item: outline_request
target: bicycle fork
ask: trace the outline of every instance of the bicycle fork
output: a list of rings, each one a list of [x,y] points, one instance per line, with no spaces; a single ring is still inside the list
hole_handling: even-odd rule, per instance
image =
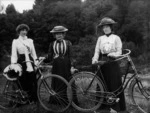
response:
[[[56,95],[56,93],[52,88],[52,87],[48,85],[46,81],[43,79],[42,81],[47,91],[52,95]]]
[[[144,86],[143,85],[139,79],[138,77],[136,80],[138,87],[140,90],[143,96],[148,100],[150,99],[150,95],[145,91],[147,90],[144,90]]]
[[[48,92],[52,95],[56,95],[56,93],[52,88],[52,87],[47,84],[46,80],[44,80],[44,76],[43,76],[41,71],[39,69],[38,71],[40,75],[38,78],[39,79],[41,79],[44,85],[44,86]]]

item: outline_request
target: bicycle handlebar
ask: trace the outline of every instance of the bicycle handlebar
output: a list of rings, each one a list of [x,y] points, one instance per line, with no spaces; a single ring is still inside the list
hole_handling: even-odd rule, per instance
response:
[[[126,53],[121,55],[119,55],[114,58],[117,58],[113,61],[117,61],[122,59],[128,56],[131,52],[132,51],[128,49],[124,49],[125,52],[126,50]]]
[[[125,54],[113,56],[113,58],[114,58],[116,59],[112,61],[117,61],[122,59],[128,56],[131,52],[131,50],[127,49],[125,49],[123,50],[127,52]],[[91,64],[94,65],[102,65],[108,61],[98,61],[97,63]],[[109,57],[110,57],[110,56],[109,55]]]
[[[40,66],[40,64],[46,59],[40,59],[40,60],[36,66],[38,66],[36,67]]]
[[[44,58],[39,60],[38,58],[39,61],[37,65],[35,65],[33,61],[23,61],[23,63],[25,63],[30,62],[34,64],[34,66],[39,67],[37,66],[41,66],[39,65],[46,59]]]

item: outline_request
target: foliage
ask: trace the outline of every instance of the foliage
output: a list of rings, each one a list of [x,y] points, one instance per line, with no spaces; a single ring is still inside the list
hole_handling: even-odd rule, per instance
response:
[[[8,5],[6,9],[6,14],[0,14],[0,42],[1,40],[0,47],[0,58],[7,56],[10,56],[11,44],[13,39],[18,37],[15,30],[17,25],[21,23],[25,23],[29,25],[30,29],[28,36],[34,39],[35,47],[37,51],[38,55],[46,54],[50,42],[54,40],[53,36],[48,32],[56,25],[62,25],[66,26],[69,30],[67,33],[66,38],[73,43],[74,58],[77,59],[79,65],[91,64],[91,59],[93,55],[96,42],[98,36],[95,36],[95,34],[98,35],[97,30],[97,25],[102,17],[107,16],[111,17],[118,22],[117,26],[115,28],[116,33],[119,35],[124,43],[124,47],[128,47],[132,49],[133,56],[138,58],[140,56],[150,50],[149,41],[150,43],[150,15],[149,17],[150,1],[148,0],[106,0],[87,0],[83,3],[79,0],[35,0],[35,4],[32,10],[25,11],[22,13],[17,12],[13,4]],[[140,57],[141,60],[143,57]],[[87,60],[82,60],[85,59]]]
[[[13,15],[17,13],[17,12],[14,5],[12,4],[11,4],[7,6],[6,10],[6,14],[8,14],[9,16],[9,14]]]

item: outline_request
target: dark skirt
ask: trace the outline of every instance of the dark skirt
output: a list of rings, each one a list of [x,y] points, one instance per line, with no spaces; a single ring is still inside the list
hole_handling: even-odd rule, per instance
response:
[[[71,67],[71,63],[69,58],[64,56],[65,57],[59,57],[53,60],[52,69],[52,73],[55,74],[59,75],[66,79],[68,81],[69,81],[71,77],[71,73],[70,71]],[[58,90],[56,89],[60,86],[64,88],[63,92],[62,90],[61,93],[60,95],[64,97],[61,97],[66,100],[67,101],[68,101],[67,96],[67,89],[66,85],[57,79],[53,78],[52,81],[52,85],[51,83],[53,90]],[[53,104],[56,104],[55,97],[51,97],[50,100]]]
[[[27,92],[29,96],[31,101],[37,101],[37,81],[35,73],[35,71],[31,72],[27,72],[26,69],[27,69],[26,62],[24,62],[25,60],[25,55],[24,54],[20,54],[18,58],[18,63],[21,64],[23,70],[22,75],[19,79],[22,89]],[[30,60],[33,61],[33,58],[29,55]],[[33,63],[32,66],[34,67]]]
[[[63,57],[59,57],[53,60],[53,65],[52,63],[53,68],[52,69],[52,73],[55,74],[59,75],[63,77],[68,81],[71,79],[71,71],[70,73],[71,66],[71,62],[69,58],[65,56]]]
[[[118,89],[122,84],[121,75],[119,66],[117,62],[109,61],[111,62],[108,62],[101,66],[101,70],[103,75],[104,81],[106,84],[107,90],[110,92],[112,92]],[[114,104],[114,105],[107,106],[108,105],[103,105],[104,108],[104,106],[107,107],[105,106],[109,107],[110,109],[110,107],[116,110],[117,111],[122,111],[126,110],[126,105],[125,101],[124,92],[123,92],[117,96],[119,97],[117,98],[120,98],[120,101],[119,102]],[[122,90],[122,87],[121,88]]]

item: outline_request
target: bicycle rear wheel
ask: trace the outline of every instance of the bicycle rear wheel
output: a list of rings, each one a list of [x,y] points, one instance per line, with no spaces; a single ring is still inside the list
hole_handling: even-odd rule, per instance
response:
[[[72,97],[71,88],[69,87],[69,83],[62,77],[58,75],[52,74],[47,76],[46,76],[42,79],[40,80],[38,90],[38,97],[40,102],[43,107],[44,108],[49,111],[56,112],[62,112],[66,110],[67,110],[67,109],[71,104]],[[56,85],[58,86],[54,86],[57,84],[53,82],[53,81],[58,82],[62,84],[58,84]],[[70,92],[68,93],[67,94],[67,88],[71,90],[68,90]],[[52,84],[54,83],[55,85]]]
[[[91,82],[92,80],[92,78],[97,75],[92,74],[94,73],[86,72],[80,72],[76,74],[75,74],[71,80],[70,79],[70,83],[69,81],[72,91],[73,95],[72,104],[73,107],[80,111],[86,112],[93,111],[97,109],[101,106],[103,100],[103,96],[102,92],[104,92],[103,86],[101,80],[96,77],[93,80],[93,82]],[[89,84],[91,83],[91,85]],[[90,85],[90,88],[89,86]]]
[[[16,87],[17,87],[15,82],[13,81],[8,81],[6,78],[2,77],[0,79],[0,108],[2,109],[9,110],[15,108],[17,104],[14,99],[16,97],[13,97],[13,93]]]
[[[144,113],[146,113],[150,112],[150,107],[149,109],[150,103],[150,87],[149,83],[148,83],[144,80],[141,79],[137,84],[136,80],[132,81],[132,82],[129,88],[129,94],[131,94],[131,96],[132,104],[135,105],[136,108]],[[140,81],[142,83],[143,87],[140,85]]]

